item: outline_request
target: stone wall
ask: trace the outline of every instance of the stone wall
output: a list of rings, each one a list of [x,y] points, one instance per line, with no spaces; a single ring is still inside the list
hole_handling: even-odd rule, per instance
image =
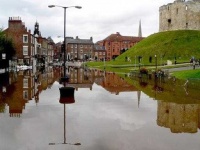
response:
[[[170,3],[166,5],[161,6],[159,9],[159,30],[160,32],[164,31],[177,30],[200,30],[200,0],[192,0],[188,1],[182,0],[177,0],[172,3]]]

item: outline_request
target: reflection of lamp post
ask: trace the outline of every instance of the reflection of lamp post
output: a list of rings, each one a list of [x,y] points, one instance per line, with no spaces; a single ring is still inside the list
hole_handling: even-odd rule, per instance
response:
[[[82,144],[80,143],[67,143],[66,140],[66,109],[65,105],[67,104],[71,104],[75,103],[74,94],[74,92],[75,88],[71,87],[61,87],[60,90],[60,98],[59,102],[62,104],[64,104],[64,142],[62,143],[49,143],[49,145],[54,145],[63,144],[74,145],[78,146]]]
[[[66,29],[66,9],[69,8],[74,7],[78,9],[81,9],[83,7],[79,6],[70,6],[66,7],[66,6],[52,5],[47,6],[50,8],[56,7],[60,7],[64,9],[64,78],[68,78],[66,76],[66,38],[65,34],[67,33],[65,33]]]

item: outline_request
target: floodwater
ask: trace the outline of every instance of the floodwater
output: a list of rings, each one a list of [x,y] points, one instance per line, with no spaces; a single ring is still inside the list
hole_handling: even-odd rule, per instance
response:
[[[112,73],[95,70],[73,69],[69,69],[68,73],[70,80],[66,86],[75,87],[74,96],[75,103],[60,103],[60,94],[59,90],[62,86],[59,82],[59,77],[63,75],[61,68],[47,68],[40,72],[36,72],[37,76],[33,75],[33,71],[20,71],[16,73],[10,73],[8,77],[4,76],[5,79],[3,83],[1,74],[0,111],[0,150],[85,150],[200,150],[200,94],[193,89],[186,88],[179,85],[178,82],[173,84],[168,81],[162,82],[158,80],[158,82],[142,82],[123,74],[119,75]]]

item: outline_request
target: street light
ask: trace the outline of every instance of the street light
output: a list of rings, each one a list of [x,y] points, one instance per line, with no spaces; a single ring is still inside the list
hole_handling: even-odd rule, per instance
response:
[[[157,70],[157,55],[155,55],[155,60],[156,72]]]
[[[52,5],[47,6],[50,8],[56,7],[60,7],[64,9],[64,75],[63,79],[66,80],[68,80],[66,76],[66,38],[65,33],[66,35],[65,31],[66,33],[66,9],[69,8],[73,7],[79,9],[83,8],[80,6],[70,6],[66,7],[66,6]]]

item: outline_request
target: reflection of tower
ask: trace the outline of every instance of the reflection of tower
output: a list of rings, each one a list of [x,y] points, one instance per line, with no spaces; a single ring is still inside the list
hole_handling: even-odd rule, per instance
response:
[[[141,91],[137,91],[138,101],[138,109],[140,104]]]
[[[172,133],[179,133],[183,132],[188,133],[196,133],[198,129],[199,115],[199,104],[180,104],[158,101],[157,119],[157,123],[159,126],[163,126],[170,129]]]

